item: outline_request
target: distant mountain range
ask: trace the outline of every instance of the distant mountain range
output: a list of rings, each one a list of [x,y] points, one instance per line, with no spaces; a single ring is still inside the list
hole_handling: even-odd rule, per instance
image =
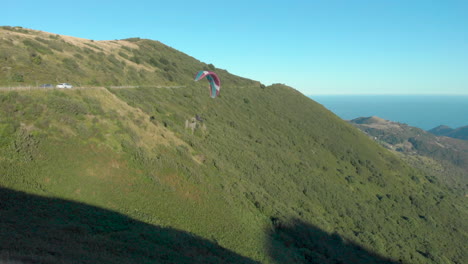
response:
[[[427,131],[438,136],[443,136],[455,138],[464,140],[468,140],[468,126],[465,126],[454,129],[450,127],[443,125],[442,125]]]
[[[466,191],[468,182],[468,141],[455,138],[455,136],[461,137],[464,133],[468,136],[468,126],[457,129],[452,129],[446,126],[440,126],[428,132],[418,128],[410,126],[406,124],[385,120],[379,117],[373,116],[371,117],[362,117],[351,120],[350,123],[364,132],[385,147],[389,149],[397,152],[413,165],[420,168],[437,177],[453,188],[457,189],[461,189]]]

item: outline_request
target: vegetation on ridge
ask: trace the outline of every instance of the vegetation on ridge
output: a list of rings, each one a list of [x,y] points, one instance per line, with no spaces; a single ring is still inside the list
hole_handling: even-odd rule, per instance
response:
[[[135,38],[107,41],[96,41],[76,38],[20,28],[19,27],[0,27],[0,79],[0,87],[37,86],[44,84],[55,84],[67,81],[75,86],[163,86],[178,85],[192,81],[194,74],[201,69],[214,69],[213,64],[205,64],[163,44],[157,41]],[[245,85],[253,82],[239,77],[233,78],[232,75],[223,74],[223,80],[227,79],[239,85]],[[226,71],[218,69],[218,72],[226,73]],[[191,63],[186,63],[188,57]]]
[[[133,39],[112,44],[122,48],[131,43],[147,58],[158,52],[173,62],[171,55],[180,54],[172,81],[161,78],[158,68],[145,61],[139,66],[155,71],[134,79],[146,87],[130,89],[99,88],[60,90],[9,91],[0,93],[0,185],[10,198],[0,201],[0,209],[10,213],[7,220],[2,219],[4,226],[11,226],[10,220],[24,215],[13,207],[25,208],[24,202],[33,199],[42,204],[52,201],[41,197],[51,197],[87,204],[76,208],[76,215],[89,211],[99,219],[97,226],[105,229],[105,233],[93,232],[91,227],[73,217],[74,209],[57,218],[71,222],[71,229],[84,233],[83,240],[101,242],[113,238],[149,245],[131,232],[147,224],[149,232],[178,230],[195,238],[191,240],[213,249],[214,255],[199,253],[200,262],[215,263],[230,257],[237,263],[256,261],[264,263],[376,263],[463,263],[468,261],[464,247],[467,237],[467,209],[465,197],[456,196],[436,180],[411,167],[324,108],[291,88],[283,85],[264,86],[217,69],[223,81],[221,95],[214,100],[209,98],[205,84],[190,81],[197,69],[210,66],[149,40]],[[70,257],[71,251],[48,251],[56,242],[44,233],[34,233],[48,223],[47,229],[64,228],[61,223],[34,221],[22,235],[36,238],[47,245],[36,248],[19,240],[7,247],[0,243],[0,255],[10,259],[41,258],[57,264]],[[104,82],[118,77],[127,80],[131,74],[112,71],[106,59],[91,62],[81,45],[101,47],[109,44],[71,39],[66,44],[84,58],[78,66],[93,64],[109,71],[108,75],[95,72],[100,84],[119,85],[123,82]],[[184,258],[173,254],[176,242],[183,249],[180,254],[187,254],[187,243],[152,233],[149,240],[167,241],[169,261]],[[28,48],[2,49],[9,59],[9,74],[22,67],[16,58]],[[138,222],[127,230],[111,229],[114,217],[107,222],[109,210],[119,214],[115,221],[120,222],[124,216]],[[197,115],[201,118],[200,127],[193,131],[185,128],[185,121]],[[100,250],[74,240],[89,257]],[[6,241],[18,231],[14,229],[0,233],[0,241]],[[119,252],[107,252],[115,263],[125,263]],[[52,61],[64,54],[54,51],[53,55],[44,53],[42,60]],[[89,75],[69,75],[76,82],[86,83]],[[43,71],[53,74],[59,70],[45,63]],[[64,244],[71,239],[60,232],[58,236]],[[24,41],[40,33],[27,31]],[[164,262],[160,254],[149,255],[157,261]],[[171,84],[182,88],[154,88]],[[311,234],[311,240],[303,239],[302,233]],[[46,217],[54,217],[55,213],[47,210]],[[25,192],[33,198],[17,193],[12,190]],[[20,37],[7,34],[4,39]]]

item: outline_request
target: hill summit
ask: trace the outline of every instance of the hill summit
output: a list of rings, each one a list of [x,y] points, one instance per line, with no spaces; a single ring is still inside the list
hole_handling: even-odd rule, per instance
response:
[[[464,140],[468,140],[468,126],[465,126],[454,129],[447,126],[442,125],[427,131],[435,135],[440,136],[445,136]]]
[[[370,117],[362,117],[354,119],[351,121],[357,124],[386,124],[391,122],[376,116],[372,116]]]
[[[210,64],[206,64],[156,41],[135,38],[115,41],[92,41],[15,27],[1,27],[0,32],[0,77],[2,88],[0,92],[0,247],[0,260],[29,263],[313,263],[466,263],[467,213],[466,197],[454,193],[442,182],[411,166],[323,107],[290,87],[280,84],[266,86],[258,82],[233,75]],[[221,95],[215,99],[210,98],[204,82],[193,82],[193,75],[200,69],[214,70],[222,80]],[[72,89],[36,88],[42,84],[68,82],[76,86]]]
[[[454,129],[448,126],[445,125],[441,125],[427,131],[435,135],[443,135],[452,132]]]

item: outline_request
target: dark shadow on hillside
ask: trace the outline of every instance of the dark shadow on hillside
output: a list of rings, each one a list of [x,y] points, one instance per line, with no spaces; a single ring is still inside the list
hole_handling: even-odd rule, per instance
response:
[[[32,195],[3,188],[0,188],[0,263],[158,263],[256,263],[256,262],[225,249],[214,243],[186,232],[150,225],[130,218],[115,212],[75,202]]]
[[[277,219],[273,219],[274,231],[271,231],[268,237],[270,239],[268,247],[270,257],[278,264],[303,263],[332,264],[372,264],[393,264],[400,263],[378,255],[364,249],[358,245],[351,242],[344,241],[340,236],[335,234],[331,235],[312,225],[296,220],[291,223],[283,224]]]

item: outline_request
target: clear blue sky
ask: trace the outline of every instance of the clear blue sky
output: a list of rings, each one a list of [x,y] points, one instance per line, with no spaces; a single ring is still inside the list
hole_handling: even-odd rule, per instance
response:
[[[19,26],[60,34],[97,40],[109,40],[136,37],[158,40],[200,60],[241,76],[261,81],[265,84],[284,83],[294,87],[306,95],[323,94],[468,94],[468,0],[260,0],[212,1],[167,0],[127,1],[87,1],[39,1],[5,0],[1,5],[0,25]]]

